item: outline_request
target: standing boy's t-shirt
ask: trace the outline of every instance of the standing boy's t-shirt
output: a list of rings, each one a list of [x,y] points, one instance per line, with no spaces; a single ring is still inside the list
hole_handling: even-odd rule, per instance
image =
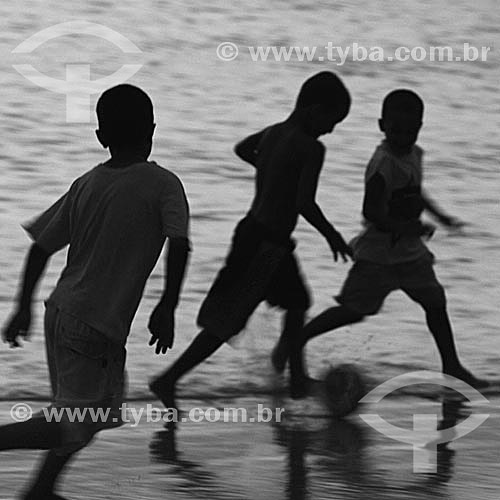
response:
[[[153,162],[141,162],[117,169],[102,163],[74,181],[68,192],[35,220],[24,227],[38,245],[51,254],[69,244],[67,263],[55,288],[48,300],[63,311],[72,315],[102,333],[114,342],[125,344],[132,321],[140,301],[146,282],[160,255],[166,238],[188,238],[188,205],[182,184],[176,175]]]
[[[391,205],[395,200],[395,196],[401,192],[412,192],[419,197],[422,181],[422,162],[423,150],[415,144],[410,153],[400,156],[393,153],[385,140],[376,149],[367,167],[365,175],[365,187],[374,174],[378,174],[384,177],[387,209],[389,212]],[[363,260],[385,265],[388,265],[412,261],[430,253],[420,236],[399,236],[395,238],[393,234],[379,230],[371,221],[365,221],[365,229],[351,243],[354,259],[358,261]]]

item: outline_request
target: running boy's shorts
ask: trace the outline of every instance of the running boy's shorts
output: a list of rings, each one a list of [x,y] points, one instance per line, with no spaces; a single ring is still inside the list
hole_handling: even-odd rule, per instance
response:
[[[233,238],[232,245],[224,266],[217,277],[201,307],[198,317],[199,326],[225,341],[242,330],[259,303],[265,300],[271,305],[288,310],[307,310],[310,305],[309,294],[293,251],[294,245],[291,240],[284,242],[270,240],[265,228],[251,216],[247,216],[237,225]]]
[[[92,328],[75,317],[59,309],[49,301],[46,305],[45,322],[46,347],[50,378],[54,399],[52,407],[47,410],[65,409],[62,420],[63,428],[63,444],[57,452],[62,455],[74,452],[86,445],[97,431],[122,425],[121,408],[124,386],[124,372],[126,352],[124,347],[109,340],[100,332]]]
[[[446,303],[445,293],[434,272],[433,265],[434,258],[431,252],[413,261],[389,265],[383,265],[367,261],[356,261],[350,270],[340,293],[336,298],[339,303],[362,315],[375,315],[383,305],[385,299],[392,291],[401,290],[407,294],[410,298],[421,305],[424,309],[445,307]]]

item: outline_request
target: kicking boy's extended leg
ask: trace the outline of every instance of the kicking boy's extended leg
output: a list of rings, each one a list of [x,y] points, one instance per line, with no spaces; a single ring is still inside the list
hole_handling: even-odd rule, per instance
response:
[[[224,342],[224,341],[203,329],[175,363],[165,372],[150,383],[150,389],[162,402],[166,408],[175,408],[175,384],[182,376],[213,354]]]
[[[61,426],[60,422],[50,422],[42,417],[36,417],[24,422],[10,424],[0,427],[0,451],[16,449],[40,449],[45,450],[58,447],[61,443]]]
[[[305,326],[301,340],[302,342],[302,348],[311,339],[323,333],[351,324],[361,321],[364,317],[362,314],[355,312],[347,307],[341,305],[341,306],[332,307],[325,310],[321,314],[314,318]]]

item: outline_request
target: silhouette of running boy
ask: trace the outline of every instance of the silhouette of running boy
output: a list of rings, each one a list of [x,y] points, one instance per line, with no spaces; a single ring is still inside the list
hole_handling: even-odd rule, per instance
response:
[[[428,326],[436,342],[442,361],[442,372],[458,378],[477,388],[484,387],[489,384],[473,376],[459,361],[447,312],[445,293],[433,270],[434,257],[421,238],[432,236],[435,226],[420,222],[421,211],[426,210],[445,226],[456,228],[462,225],[460,221],[443,213],[422,189],[422,159],[423,151],[416,143],[422,123],[424,105],[420,97],[410,90],[401,89],[389,93],[384,100],[379,127],[386,137],[376,149],[368,165],[365,176],[365,193],[363,207],[366,228],[351,242],[354,262],[337,300],[341,306],[329,308],[306,325],[300,343],[296,344],[301,349],[310,339],[333,329],[360,321],[367,315],[376,315],[390,291],[401,289],[424,309]]]
[[[235,147],[236,154],[254,167],[256,172],[255,195],[249,212],[237,225],[226,261],[202,305],[197,322],[203,329],[177,361],[163,374],[151,382],[150,387],[167,408],[175,407],[175,385],[179,378],[206,359],[231,337],[241,331],[259,303],[265,301],[286,311],[283,331],[273,356],[274,365],[282,371],[281,356],[298,337],[303,327],[305,313],[310,304],[309,294],[293,252],[294,244],[291,236],[300,214],[327,239],[336,261],[339,253],[345,260],[350,251],[342,237],[327,220],[314,200],[326,149],[317,137],[333,131],[335,125],[347,116],[350,106],[350,95],[340,79],[331,72],[321,72],[308,79],[301,88],[294,111],[285,121],[270,126],[246,138]],[[293,366],[300,366],[300,359]],[[297,369],[290,376],[296,376]]]
[[[188,235],[188,206],[182,185],[177,176],[153,162],[148,162],[155,125],[151,100],[141,89],[130,85],[119,85],[104,92],[97,103],[98,128],[96,132],[99,142],[110,151],[110,158],[75,180],[66,194],[25,228],[34,240],[27,259],[22,286],[16,310],[3,332],[3,339],[13,347],[19,347],[19,338],[26,338],[30,328],[33,292],[51,255],[69,244],[67,263],[55,288],[46,303],[45,330],[47,353],[54,408],[102,409],[110,412],[106,421],[92,421],[88,410],[84,421],[71,422],[66,413],[60,422],[48,421],[42,414],[25,422],[0,427],[0,450],[17,449],[49,449],[37,478],[25,498],[40,499],[60,498],[54,492],[56,480],[70,458],[90,442],[97,430],[122,425],[119,409],[122,399],[127,337],[147,279],[159,257],[166,238],[169,238],[165,291],[149,319],[150,345],[155,345],[157,354],[164,353],[172,346],[174,334],[174,315],[185,270],[189,248]]]

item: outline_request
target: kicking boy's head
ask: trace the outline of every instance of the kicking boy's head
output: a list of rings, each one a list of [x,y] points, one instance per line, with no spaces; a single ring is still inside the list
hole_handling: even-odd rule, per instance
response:
[[[96,109],[99,127],[96,131],[97,136],[103,147],[118,150],[129,150],[140,151],[149,154],[151,150],[153,132],[155,127],[152,101],[146,93],[139,88],[128,84],[121,84],[106,90],[99,98]]]
[[[348,91],[340,79],[332,72],[324,71],[314,75],[304,82],[299,93],[296,103],[295,110],[303,119],[309,132],[316,137],[333,131],[334,126],[345,118],[349,111],[351,103],[351,98]]]
[[[379,126],[381,131],[385,133],[386,139],[390,146],[395,152],[404,154],[410,152],[417,139],[422,123],[424,105],[422,100],[415,92],[405,89],[399,89],[391,92],[384,98],[382,109],[382,116],[379,120]]]

